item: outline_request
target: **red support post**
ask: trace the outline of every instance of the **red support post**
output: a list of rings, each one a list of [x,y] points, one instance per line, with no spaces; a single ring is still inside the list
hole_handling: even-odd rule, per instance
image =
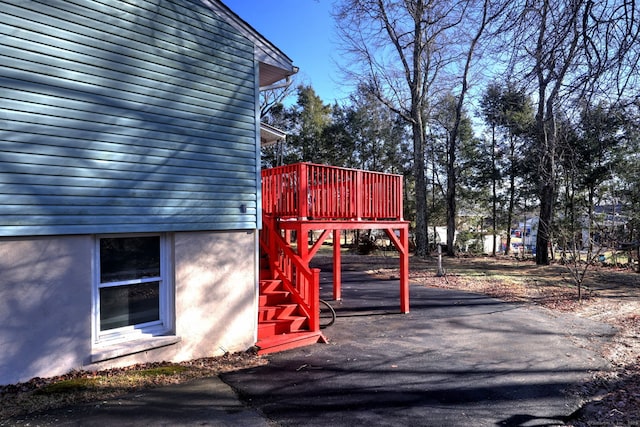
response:
[[[407,226],[400,229],[400,241],[402,248],[400,252],[400,297],[401,313],[409,313],[409,265],[408,232],[408,226]]]
[[[337,301],[342,299],[341,294],[341,250],[340,237],[341,231],[336,228],[333,232],[333,299]]]
[[[304,263],[308,263],[308,259],[309,247],[308,243],[309,237],[309,230],[303,224],[299,224],[296,228],[297,240],[297,250],[298,254]]]

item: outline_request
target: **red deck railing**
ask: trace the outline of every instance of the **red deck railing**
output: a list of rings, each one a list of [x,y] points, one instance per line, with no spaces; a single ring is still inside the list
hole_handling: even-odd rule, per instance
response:
[[[402,187],[402,176],[307,163],[300,163],[262,170],[262,184],[263,212],[280,218],[313,219],[330,221],[345,220],[388,220],[399,221],[403,220]]]

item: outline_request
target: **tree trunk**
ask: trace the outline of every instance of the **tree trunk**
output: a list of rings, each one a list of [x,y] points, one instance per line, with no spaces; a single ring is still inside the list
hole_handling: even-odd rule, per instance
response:
[[[515,144],[513,140],[513,136],[511,136],[510,153],[510,161],[511,165],[509,187],[509,205],[507,215],[507,240],[505,250],[505,255],[509,255],[510,251],[511,239],[511,225],[513,220],[513,216],[515,205]]]
[[[425,171],[425,131],[424,124],[425,104],[426,100],[423,85],[424,70],[421,60],[422,40],[423,36],[422,15],[426,7],[423,0],[419,0],[416,5],[416,10],[413,16],[415,41],[413,47],[413,54],[411,72],[407,66],[405,71],[411,94],[411,108],[410,112],[412,128],[414,164],[416,209],[416,227],[415,231],[416,255],[426,257],[429,252],[428,246],[427,213],[427,193]],[[379,2],[379,6],[383,11],[382,2]],[[389,25],[388,19],[385,25]]]
[[[447,256],[455,256],[454,239],[455,241],[456,219],[457,214],[456,197],[457,173],[456,168],[457,139],[463,114],[463,107],[466,94],[469,86],[468,81],[469,71],[476,47],[486,27],[488,20],[489,7],[489,2],[485,0],[482,11],[482,20],[468,49],[462,78],[461,90],[457,100],[454,125],[449,137],[448,150],[447,179]]]
[[[595,189],[592,187],[590,187],[588,197],[588,249],[589,253],[593,253],[593,238],[592,238],[594,219],[594,195]]]
[[[447,190],[446,194],[447,214],[447,256],[455,256],[455,250],[454,245],[456,226],[456,214],[457,210],[456,201],[456,173],[455,169],[456,159],[456,154],[455,137],[451,134],[448,149],[447,176]]]
[[[557,141],[555,115],[552,98],[546,100],[546,111],[543,102],[539,104],[543,113],[536,116],[538,131],[538,138],[540,157],[539,175],[540,177],[540,189],[539,193],[540,203],[540,208],[538,230],[536,242],[536,265],[548,265],[550,262],[549,246],[551,238],[551,228],[555,198],[556,184],[556,147]],[[545,89],[541,86],[540,93],[544,95]]]
[[[492,250],[492,256],[495,257],[496,255],[497,237],[496,239],[497,223],[497,194],[496,183],[497,179],[496,154],[495,124],[492,128],[492,150],[491,154],[492,168],[492,178],[491,176],[492,184],[492,243],[493,241]]]
[[[536,243],[536,265],[548,265],[550,260],[549,253],[549,248],[552,214],[553,210],[554,192],[555,194],[553,183],[544,183],[540,192],[540,210],[537,236]]]
[[[414,167],[415,189],[416,220],[415,235],[415,241],[416,247],[415,256],[426,257],[428,254],[428,240],[426,214],[427,212],[426,187],[424,157],[424,136],[421,117],[416,122],[414,116],[414,123],[412,124],[414,147]],[[418,111],[416,114],[421,115]]]
[[[540,109],[536,118],[538,130],[538,139],[540,158],[539,174],[540,178],[539,190],[540,206],[537,238],[536,239],[536,265],[548,265],[550,262],[549,249],[549,245],[551,234],[551,226],[555,193],[555,157],[556,131],[554,118],[553,103],[547,99],[545,111],[545,104],[541,100],[539,105]],[[545,88],[541,84],[540,93],[545,94]]]

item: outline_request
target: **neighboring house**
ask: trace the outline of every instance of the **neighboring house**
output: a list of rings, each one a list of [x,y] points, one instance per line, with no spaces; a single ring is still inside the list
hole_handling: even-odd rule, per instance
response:
[[[517,227],[511,229],[511,251],[513,255],[521,255],[535,253],[538,230],[539,217],[535,216],[531,217],[524,217],[524,220],[519,222]]]
[[[593,224],[590,230],[589,225],[589,219],[587,215],[583,214],[578,217],[578,224],[581,228],[580,236],[581,238],[578,249],[583,250],[587,249],[590,241],[597,246],[611,248],[615,248],[625,241],[628,222],[628,218],[624,213],[621,205],[610,205],[594,206]],[[522,253],[523,249],[528,253],[535,253],[539,223],[539,217],[533,216],[531,217],[525,217],[524,221],[519,222],[517,227],[511,230],[512,240],[512,248],[515,254]],[[562,247],[562,240],[556,237],[553,243]]]
[[[259,88],[271,85],[297,72],[290,59],[217,0],[132,0],[128,1],[70,0],[24,1],[4,1],[0,13],[0,99],[0,385],[64,373],[74,369],[96,369],[152,361],[178,361],[248,349],[257,338],[258,230],[261,226],[258,98]]]

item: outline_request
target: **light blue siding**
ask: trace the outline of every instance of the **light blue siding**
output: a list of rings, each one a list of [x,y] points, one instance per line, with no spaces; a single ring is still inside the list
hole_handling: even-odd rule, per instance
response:
[[[137,0],[119,1],[63,0],[29,1],[4,1],[0,10],[0,222],[0,236],[167,231],[250,229],[257,228],[256,87],[256,70],[253,45],[199,2],[184,0]]]

